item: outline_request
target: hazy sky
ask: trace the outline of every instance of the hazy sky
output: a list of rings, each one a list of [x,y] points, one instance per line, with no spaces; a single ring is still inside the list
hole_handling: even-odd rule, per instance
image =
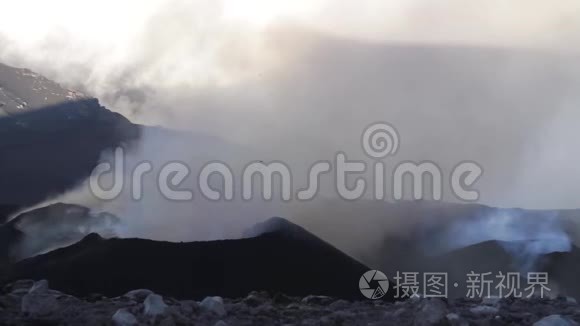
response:
[[[355,158],[364,157],[358,145],[362,128],[375,121],[391,121],[401,132],[403,143],[399,159],[439,161],[446,171],[462,160],[476,160],[485,167],[485,178],[481,180],[482,202],[495,205],[534,207],[580,207],[577,197],[580,181],[574,121],[579,119],[580,64],[577,59],[580,41],[580,3],[576,0],[549,2],[542,0],[436,0],[348,1],[313,0],[295,1],[252,0],[142,1],[0,0],[0,62],[31,68],[70,87],[78,88],[99,98],[102,103],[138,122],[163,125],[221,137],[225,141],[252,147],[268,154],[268,159],[284,159],[301,166],[329,157],[337,150],[348,151]],[[191,151],[205,152],[202,146]]]
[[[293,53],[281,58],[270,38],[276,29],[285,24],[316,30],[324,34],[360,40],[408,42],[489,46],[541,48],[558,51],[577,50],[580,43],[580,2],[573,0],[550,2],[539,0],[479,0],[466,2],[458,0],[370,0],[362,2],[349,0],[301,0],[293,1],[271,0],[161,0],[91,1],[55,0],[51,1],[31,0],[14,1],[0,0],[0,34],[5,38],[0,53],[2,59],[38,66],[48,62],[53,66],[42,70],[69,70],[68,75],[53,72],[59,79],[92,84],[96,91],[104,91],[102,83],[123,73],[132,74],[131,82],[158,86],[202,85],[235,81],[289,60]],[[79,65],[88,71],[78,72]],[[71,76],[74,71],[80,75]]]

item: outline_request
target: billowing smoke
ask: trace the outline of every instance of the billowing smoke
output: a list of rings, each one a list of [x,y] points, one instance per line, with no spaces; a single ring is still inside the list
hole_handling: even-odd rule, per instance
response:
[[[535,208],[571,208],[580,206],[574,195],[579,189],[575,132],[580,97],[580,64],[577,59],[580,41],[580,4],[576,1],[476,1],[467,5],[461,0],[429,1],[331,1],[200,0],[186,1],[9,1],[0,0],[0,61],[30,68],[71,87],[80,89],[99,98],[108,108],[121,112],[136,122],[183,130],[182,136],[170,136],[163,132],[147,131],[142,144],[127,159],[134,163],[151,159],[157,169],[166,161],[179,160],[198,167],[211,160],[222,159],[238,170],[252,160],[281,160],[291,166],[297,186],[305,186],[308,166],[319,160],[332,160],[336,151],[345,151],[350,159],[371,161],[359,147],[363,128],[376,121],[388,121],[398,129],[402,139],[399,153],[385,161],[390,168],[405,160],[438,162],[445,175],[460,161],[477,161],[486,171],[477,185],[483,203],[500,206]],[[309,202],[307,211],[300,202],[238,202],[223,204],[202,202],[174,203],[152,194],[136,202],[124,197],[112,202],[95,201],[85,187],[65,196],[70,201],[113,212],[127,219],[127,228],[119,234],[174,240],[185,240],[233,237],[254,222],[275,214],[303,220],[308,211],[323,221],[332,217],[339,222],[375,213],[362,207],[356,214],[331,210],[332,188],[327,185],[320,201]],[[357,241],[339,243],[348,250],[381,240],[375,224],[359,224]],[[347,230],[309,221],[314,231],[332,240]],[[504,239],[518,239],[523,229],[507,229]],[[390,233],[408,223],[389,223]],[[457,200],[446,188],[444,200]],[[478,224],[465,224],[467,235]]]
[[[527,213],[521,210],[515,210],[498,211],[482,214],[473,219],[462,221],[458,221],[449,228],[444,235],[446,250],[451,250],[491,240],[498,240],[505,250],[516,258],[515,265],[523,271],[530,271],[537,267],[537,261],[540,256],[555,252],[569,252],[572,248],[572,242],[569,234],[566,230],[565,223],[555,212],[545,211],[539,211],[534,214]]]

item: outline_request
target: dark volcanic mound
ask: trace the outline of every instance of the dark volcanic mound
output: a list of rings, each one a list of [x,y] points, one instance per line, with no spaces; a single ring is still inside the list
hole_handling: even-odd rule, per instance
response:
[[[47,279],[53,288],[79,296],[99,293],[109,296],[117,296],[137,288],[147,288],[161,294],[179,298],[200,299],[209,295],[218,295],[224,297],[242,297],[255,290],[298,296],[314,294],[350,299],[363,299],[358,287],[360,277],[368,268],[305,230],[289,222],[276,218],[269,222],[275,227],[266,227],[267,232],[253,238],[203,242],[179,243],[162,242],[139,239],[103,239],[95,234],[90,235],[77,244],[20,262],[13,267],[10,279]]]

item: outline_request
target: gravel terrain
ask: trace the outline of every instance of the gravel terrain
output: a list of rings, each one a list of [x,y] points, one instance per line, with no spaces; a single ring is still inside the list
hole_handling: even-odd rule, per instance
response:
[[[495,299],[473,300],[411,299],[404,302],[391,303],[382,301],[361,301],[353,302],[322,296],[310,296],[303,298],[289,297],[282,294],[271,295],[261,292],[253,292],[244,298],[228,299],[217,297],[208,297],[200,301],[177,300],[158,295],[148,290],[136,290],[115,298],[106,298],[97,294],[81,299],[50,289],[46,281],[21,280],[4,286],[0,295],[0,325],[214,325],[218,326],[233,325],[507,325],[511,324],[544,326],[549,325],[576,325],[580,320],[580,308],[574,299],[563,297],[551,299]]]

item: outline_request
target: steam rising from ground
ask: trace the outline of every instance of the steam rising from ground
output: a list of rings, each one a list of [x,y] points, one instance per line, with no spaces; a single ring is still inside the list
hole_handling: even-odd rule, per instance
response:
[[[507,211],[498,211],[491,214],[480,215],[474,219],[452,225],[447,232],[447,251],[491,240],[498,240],[503,242],[506,251],[518,258],[517,264],[524,270],[528,271],[533,269],[539,256],[555,252],[567,252],[571,250],[571,241],[565,229],[564,222],[555,212],[546,212],[540,213],[536,216],[526,216],[522,210],[511,210]]]
[[[151,132],[130,159],[136,162],[145,159],[184,160],[196,166],[222,156],[234,167],[242,167],[248,160],[283,160],[293,167],[293,172],[303,184],[307,167],[316,161],[331,158],[338,149],[349,154],[349,159],[366,159],[359,146],[361,130],[374,121],[388,121],[400,129],[402,150],[388,165],[406,160],[438,162],[447,174],[460,160],[475,160],[485,168],[485,174],[478,186],[483,203],[502,206],[521,206],[531,208],[577,207],[579,186],[574,121],[578,121],[580,97],[580,64],[577,59],[580,41],[580,4],[574,0],[564,0],[553,3],[537,0],[436,1],[327,1],[204,0],[190,1],[80,1],[64,0],[42,1],[24,0],[16,2],[0,0],[0,61],[30,68],[71,87],[79,88],[99,98],[108,108],[122,112],[135,121],[195,132],[178,140],[161,133]],[[130,219],[123,235],[182,240],[230,237],[258,219],[274,215],[303,216],[302,204],[261,203],[207,204],[198,203],[176,204],[155,197],[136,202],[121,200],[101,206]],[[98,208],[84,189],[65,196],[70,200]],[[353,219],[353,214],[334,212],[337,216],[324,216],[329,207],[323,200],[315,210],[320,218]],[[315,231],[334,239],[344,230],[327,231],[323,225]],[[372,242],[379,236],[370,224],[362,233]],[[240,221],[242,215],[255,217]],[[363,209],[355,215],[368,214]],[[170,222],[160,216],[175,218]]]

